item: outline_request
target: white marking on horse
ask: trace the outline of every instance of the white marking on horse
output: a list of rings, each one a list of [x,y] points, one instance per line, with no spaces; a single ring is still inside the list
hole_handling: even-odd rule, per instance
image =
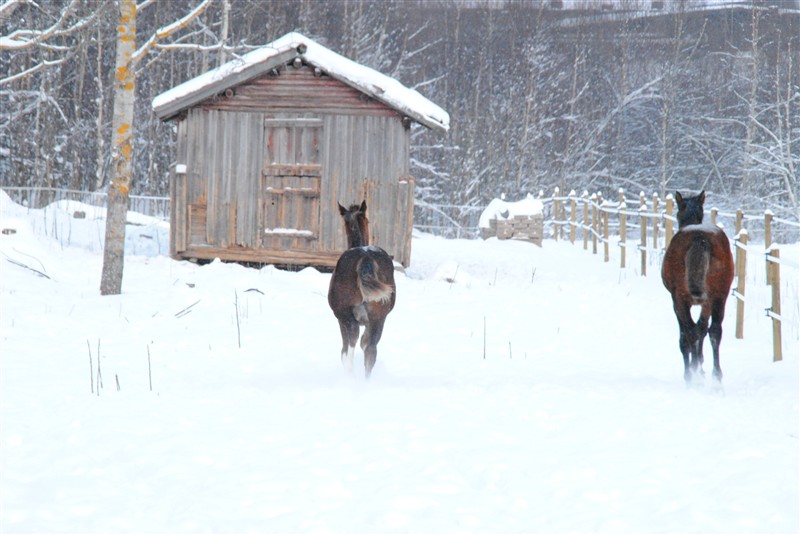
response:
[[[341,357],[344,368],[349,372],[353,373],[353,364],[355,352],[355,345],[349,347],[347,351],[342,353]]]

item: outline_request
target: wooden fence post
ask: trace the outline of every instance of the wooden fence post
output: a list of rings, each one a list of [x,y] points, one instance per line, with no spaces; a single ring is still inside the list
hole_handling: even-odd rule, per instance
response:
[[[653,212],[654,216],[653,223],[653,248],[655,251],[659,251],[658,239],[660,219],[658,211],[659,203],[659,199],[657,193],[653,193]]]
[[[600,218],[601,211],[603,206],[605,202],[604,196],[601,190],[597,192],[598,200],[598,210],[600,210],[598,213]]]
[[[743,213],[741,209],[737,209],[735,219],[735,228],[737,234],[742,228],[743,218]]]
[[[570,242],[574,245],[576,233],[576,194],[575,190],[571,190],[569,195],[570,199],[570,222],[571,220],[570,229]]]
[[[667,195],[666,202],[666,208],[665,229],[665,248],[668,247],[672,239],[674,233],[673,230],[673,223],[672,219],[674,207],[674,198],[671,193]]]
[[[604,221],[603,216],[604,198],[602,192],[598,190],[596,203],[597,205],[597,236],[598,242],[601,242],[604,231],[603,226]]]
[[[639,209],[640,219],[640,240],[641,262],[641,275],[646,276],[647,252],[647,224],[646,217],[647,207],[644,192],[640,192],[640,205]]]
[[[717,225],[717,219],[719,210],[715,207],[712,207],[711,212],[711,224],[715,226]]]
[[[735,235],[737,238],[742,230],[743,222],[743,213],[741,209],[737,209],[735,217]],[[738,263],[736,267],[738,273]]]
[[[561,190],[557,186],[554,191],[553,197],[554,205],[554,238],[557,242],[559,238],[560,228],[560,208],[559,191]]]
[[[593,194],[591,197],[592,207],[592,234],[593,254],[597,254],[597,236],[598,234],[597,230],[598,225],[597,206],[597,194]]]
[[[626,268],[626,239],[627,235],[626,218],[626,205],[624,193],[624,189],[620,188],[619,191],[619,209],[620,231],[620,268]]]
[[[588,239],[589,219],[589,198],[588,191],[584,190],[582,197],[583,207],[583,216],[584,214],[583,223],[583,246],[584,250],[588,250]]]
[[[772,245],[771,228],[771,224],[773,217],[773,212],[769,209],[765,211],[764,220],[765,251],[768,253]],[[767,272],[767,284],[771,284],[770,278],[771,270],[769,269],[770,265],[769,259],[766,260]]]
[[[609,245],[609,211],[611,205],[609,201],[605,201],[602,206],[604,245],[604,262],[609,262],[610,256]]]
[[[736,339],[743,339],[744,302],[745,296],[746,268],[746,250],[748,239],[748,234],[746,230],[742,229],[737,234],[734,242],[734,246],[736,250],[735,260],[737,283],[736,291],[734,294],[737,303],[736,312]]]
[[[773,319],[773,361],[782,361],[781,311],[780,300],[780,250],[776,247],[771,247],[766,254],[774,260],[767,259],[768,269],[772,274],[768,278],[772,287],[772,300],[771,307],[768,311],[768,315]]]

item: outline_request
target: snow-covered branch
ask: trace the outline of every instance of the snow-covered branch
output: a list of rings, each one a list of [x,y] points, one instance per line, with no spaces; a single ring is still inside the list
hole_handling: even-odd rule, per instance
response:
[[[197,7],[181,19],[160,28],[138,49],[133,54],[131,58],[132,63],[136,64],[157,44],[159,40],[166,38],[185,27],[192,21],[204,12],[213,0],[203,0]]]
[[[71,0],[69,4],[62,10],[57,21],[48,28],[41,30],[20,29],[13,32],[7,36],[0,36],[0,50],[20,50],[34,46],[59,33],[59,31],[71,15],[76,6],[78,0]],[[0,9],[0,13],[8,11],[9,13],[22,2],[13,1],[8,3],[12,5],[4,4]],[[77,25],[75,25],[61,34],[74,31]]]
[[[16,8],[23,4],[33,3],[29,0],[8,0],[0,6],[0,17],[5,19],[9,19]]]
[[[5,36],[0,36],[0,50],[7,51],[13,54],[33,47],[47,52],[46,56],[39,59],[38,63],[34,63],[28,55],[26,57],[27,68],[16,73],[7,72],[5,77],[0,78],[0,86],[22,79],[45,69],[65,62],[79,40],[83,31],[96,20],[99,10],[94,10],[88,16],[82,17],[78,12],[79,0],[73,0],[55,16],[56,22],[44,30],[26,29],[18,29]],[[40,6],[31,0],[11,0],[0,6],[0,17],[11,21],[11,15],[19,7],[23,5],[30,5],[41,10]],[[73,39],[65,40],[68,36]],[[70,22],[73,18],[78,20]]]
[[[155,0],[144,0],[144,1],[136,6],[136,12],[138,13],[150,5],[151,5],[157,1]]]
[[[59,58],[61,59],[50,61],[45,60],[30,68],[5,78],[0,79],[0,86],[13,82],[26,77],[44,69],[45,68],[57,65],[63,63],[67,58]]]

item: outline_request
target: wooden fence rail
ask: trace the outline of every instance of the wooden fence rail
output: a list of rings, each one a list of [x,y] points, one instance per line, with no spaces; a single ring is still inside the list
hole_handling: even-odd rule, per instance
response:
[[[611,243],[610,226],[616,217],[617,244],[620,248],[620,267],[625,269],[629,250],[628,229],[638,229],[639,244],[635,246],[640,254],[640,273],[644,277],[647,273],[649,255],[663,256],[674,234],[676,226],[675,205],[672,195],[668,195],[663,204],[655,193],[649,203],[643,192],[635,201],[626,199],[624,191],[620,189],[618,204],[603,199],[602,193],[590,194],[586,191],[579,198],[573,190],[568,196],[562,196],[557,189],[551,197],[539,196],[546,206],[552,205],[553,238],[557,240],[567,234],[571,244],[576,242],[578,230],[582,233],[584,250],[588,250],[588,241],[592,240],[592,254],[598,254],[598,242],[603,243],[605,263],[610,260],[609,248]],[[765,313],[772,319],[773,341],[773,361],[782,360],[782,321],[780,295],[781,265],[798,272],[800,265],[781,258],[779,248],[773,241],[773,225],[777,223],[795,229],[800,228],[800,223],[774,217],[773,213],[768,210],[761,216],[744,214],[742,210],[731,213],[723,212],[713,207],[707,211],[710,223],[720,225],[720,217],[733,219],[735,228],[733,246],[735,255],[736,281],[732,294],[736,301],[736,338],[744,338],[744,311],[747,253],[764,254],[766,264],[766,283],[771,289],[771,302]],[[763,221],[764,237],[763,247],[748,244],[749,235],[745,225],[753,221]],[[578,222],[581,212],[583,223]]]

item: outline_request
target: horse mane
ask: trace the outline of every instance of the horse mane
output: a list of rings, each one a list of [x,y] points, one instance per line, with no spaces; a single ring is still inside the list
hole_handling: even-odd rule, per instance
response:
[[[368,246],[370,242],[369,227],[369,221],[366,215],[366,201],[363,201],[360,205],[356,204],[351,205],[346,209],[339,203],[339,211],[345,222],[345,229],[349,248]]]

